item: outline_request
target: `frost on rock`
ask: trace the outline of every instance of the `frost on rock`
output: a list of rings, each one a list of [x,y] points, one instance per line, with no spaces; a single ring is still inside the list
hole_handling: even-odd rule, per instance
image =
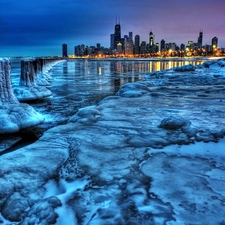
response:
[[[128,83],[122,86],[118,92],[115,94],[118,96],[131,98],[135,97],[139,97],[143,95],[144,94],[148,93],[150,91],[148,87],[146,85],[136,82],[138,83]]]
[[[22,223],[19,224],[24,225],[43,224],[44,224],[48,225],[56,223],[58,216],[55,212],[55,210],[54,209],[61,206],[62,204],[60,200],[56,197],[52,197],[54,196],[48,198],[37,202],[29,211],[25,217]]]
[[[205,61],[203,64],[204,67],[208,68],[212,65],[218,62],[216,61],[218,60],[213,60],[211,61]]]
[[[41,115],[37,112],[30,106],[26,104],[20,104],[19,102],[14,95],[12,89],[11,81],[10,66],[10,61],[7,59],[0,59],[0,95],[0,111],[1,115],[0,120],[0,132],[1,134],[6,133],[13,133],[18,131],[23,128],[34,126],[39,124],[43,122],[44,120],[43,116]]]
[[[39,141],[39,143],[35,143],[17,151],[2,155],[0,159],[1,170],[0,171],[0,210],[4,218],[10,221],[22,222],[19,224],[48,224],[55,224],[57,216],[54,209],[62,204],[56,196],[49,196],[48,198],[44,198],[45,189],[44,187],[45,183],[49,180],[58,178],[58,171],[65,161],[67,160],[68,154],[67,150],[68,146],[65,140],[56,138],[47,149],[45,149],[49,139],[43,136]]]
[[[51,91],[47,88],[42,85],[50,86],[48,76],[41,72],[41,68],[44,67],[39,59],[36,59],[32,60],[25,60],[21,61],[21,70],[20,83],[19,85],[14,87],[13,90],[18,100],[22,101],[35,100],[40,99],[51,96],[52,95]]]
[[[101,115],[100,111],[94,107],[93,106],[89,106],[89,107],[82,108],[78,110],[78,111],[74,116],[69,119],[69,122],[75,122],[77,121],[81,123],[92,123],[97,121],[98,117],[102,116]]]
[[[172,69],[175,70],[173,71],[180,72],[195,71],[195,66],[191,64],[187,65],[185,65],[180,67],[176,67]]]
[[[161,128],[173,130],[179,129],[185,127],[185,126],[189,126],[191,123],[191,122],[181,117],[177,117],[171,116],[162,120],[159,126]]]

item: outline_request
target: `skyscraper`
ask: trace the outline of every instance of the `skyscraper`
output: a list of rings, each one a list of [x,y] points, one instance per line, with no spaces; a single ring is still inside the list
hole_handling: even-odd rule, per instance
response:
[[[133,32],[129,32],[129,40],[132,40],[133,42]]]
[[[212,47],[215,48],[213,49],[218,48],[218,38],[216,37],[215,36],[212,40]]]
[[[114,35],[114,49],[118,48],[117,47],[117,44],[121,42],[121,27],[119,23],[118,24],[116,20],[115,30]]]
[[[198,47],[202,47],[203,39],[203,32],[201,29],[199,34],[198,41]]]
[[[165,40],[163,39],[162,38],[160,46],[160,50],[163,51],[165,50]]]
[[[135,35],[135,38],[134,51],[135,54],[140,54],[140,36],[139,35]]]
[[[125,39],[125,54],[133,54],[133,41],[128,38],[129,39]]]
[[[62,47],[62,57],[68,57],[67,44],[63,44]]]
[[[152,47],[154,46],[154,36],[152,31],[150,31],[149,38],[149,46]]]
[[[146,54],[146,49],[147,51],[146,46],[146,41],[142,41],[141,45],[140,46],[140,54]]]
[[[111,34],[110,37],[110,48],[113,49],[114,47],[114,34]]]

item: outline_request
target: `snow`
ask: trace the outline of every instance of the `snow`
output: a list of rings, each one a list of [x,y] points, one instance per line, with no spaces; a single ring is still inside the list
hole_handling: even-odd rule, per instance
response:
[[[134,84],[128,84],[122,87],[115,96],[107,97],[96,105],[82,108],[69,119],[68,123],[48,130],[37,142],[13,152],[2,155],[0,159],[0,195],[4,196],[0,201],[1,214],[7,220],[15,221],[15,224],[79,224],[138,224],[167,224],[172,225],[179,224],[222,224],[224,220],[225,180],[224,174],[225,162],[224,140],[225,130],[225,103],[224,99],[225,85],[225,74],[224,67],[220,67],[222,62],[213,64],[208,67],[200,66],[193,71],[182,72],[171,70],[149,74],[145,79]],[[129,91],[137,93],[132,97]],[[18,206],[12,209],[12,205]]]
[[[48,74],[48,73],[52,68],[52,67],[58,63],[62,62],[62,60],[56,60],[55,62],[51,62],[45,65],[44,66],[43,71],[39,71],[39,67],[37,72],[35,72],[34,68],[34,64],[36,63],[38,68],[38,62],[38,61],[34,59],[31,59],[27,60],[23,60],[22,63],[22,71],[19,84],[14,86],[13,90],[15,95],[19,101],[28,101],[42,99],[48,97],[52,95],[52,92],[46,87],[44,86],[50,86],[51,78]]]
[[[16,98],[12,90],[11,78],[10,69],[10,61],[7,59],[0,59],[0,79],[1,83],[0,90],[0,111],[1,115],[0,120],[0,134],[11,133],[13,133],[19,131],[20,129],[29,127],[37,125],[43,122],[44,120],[43,116],[37,112],[30,106],[27,104],[21,104]]]

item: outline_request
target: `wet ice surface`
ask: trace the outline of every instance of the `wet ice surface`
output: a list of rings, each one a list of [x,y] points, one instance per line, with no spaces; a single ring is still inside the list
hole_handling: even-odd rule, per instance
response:
[[[45,124],[40,126],[44,126],[44,130],[55,125],[65,123],[79,108],[90,105],[94,105],[107,96],[114,95],[122,85],[128,82],[134,82],[144,78],[144,76],[153,71],[172,68],[173,67],[191,63],[196,65],[202,62],[200,61],[167,61],[163,62],[157,61],[155,62],[147,60],[104,60],[68,60],[67,62],[63,62],[54,66],[49,73],[51,80],[51,86],[47,86],[52,93],[52,97],[46,98],[44,100],[36,102],[29,102],[30,105],[43,115],[45,116]],[[12,62],[12,70],[13,86],[17,86],[19,81],[18,74],[19,60]]]
[[[225,190],[225,164],[224,139],[220,139],[224,136],[225,92],[225,69],[216,64],[207,69],[202,68],[189,72],[176,72],[172,71],[153,73],[140,82],[127,84],[120,89],[115,96],[108,97],[93,106],[89,106],[78,110],[75,115],[70,115],[69,123],[49,129],[38,141],[33,144],[18,150],[1,156],[0,185],[1,198],[0,203],[1,212],[4,217],[3,224],[87,224],[91,225],[108,224],[166,224],[170,225],[179,224],[224,224]],[[6,222],[10,220],[16,222]]]

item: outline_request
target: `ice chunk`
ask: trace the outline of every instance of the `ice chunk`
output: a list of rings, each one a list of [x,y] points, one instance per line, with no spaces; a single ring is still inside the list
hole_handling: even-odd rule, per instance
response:
[[[171,116],[162,120],[159,126],[161,128],[174,130],[179,129],[185,126],[187,126],[191,124],[191,122],[187,120],[182,118],[183,117],[177,117]]]
[[[101,115],[101,112],[94,107],[93,106],[89,106],[89,107],[82,108],[78,110],[78,111],[74,116],[69,119],[69,122],[74,122],[78,121],[82,123],[89,123],[96,122],[98,117],[102,116]]]
[[[177,67],[173,68],[174,71],[179,72],[194,71],[195,71],[195,66],[191,64],[187,65],[186,65],[179,67]]]

